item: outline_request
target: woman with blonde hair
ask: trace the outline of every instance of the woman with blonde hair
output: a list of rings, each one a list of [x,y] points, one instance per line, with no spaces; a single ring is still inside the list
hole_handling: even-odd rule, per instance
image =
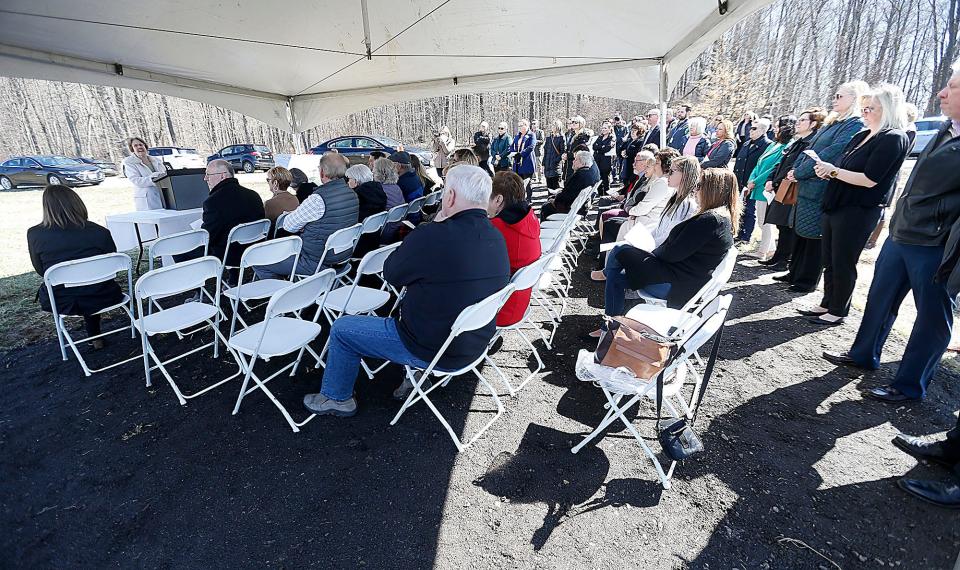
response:
[[[278,217],[285,212],[290,212],[296,210],[300,203],[296,196],[287,191],[293,180],[293,175],[289,170],[281,166],[276,166],[266,171],[266,179],[269,189],[272,193],[272,197],[264,202],[265,216],[271,221],[271,224],[275,224]]]
[[[706,154],[710,146],[709,140],[704,133],[706,126],[706,119],[702,117],[694,117],[688,120],[689,128],[689,135],[686,142],[682,148],[682,154],[685,156],[691,156],[696,157],[701,162],[706,159]]]
[[[794,222],[795,238],[793,260],[791,264],[791,292],[810,292],[816,289],[822,272],[821,235],[822,201],[828,182],[818,177],[815,171],[816,161],[807,154],[801,154],[795,162],[793,168],[787,175],[788,180],[797,182],[797,200],[794,211]],[[833,97],[832,112],[827,118],[824,125],[813,139],[809,149],[821,160],[831,164],[839,158],[849,142],[864,126],[861,107],[861,98],[870,88],[864,81],[851,81],[840,86]]]
[[[817,161],[814,168],[816,176],[828,182],[823,198],[822,245],[824,268],[824,294],[819,306],[801,313],[813,316],[812,322],[823,325],[837,325],[843,322],[849,310],[857,277],[856,265],[869,236],[878,223],[883,208],[894,189],[898,174],[909,147],[909,141],[904,129],[907,123],[904,107],[904,96],[899,87],[885,83],[877,86],[862,110],[867,129],[855,134],[838,158],[831,162],[824,160]]]
[[[728,167],[730,161],[736,152],[737,146],[734,136],[734,128],[732,122],[722,118],[716,125],[716,129],[714,134],[715,140],[709,147],[701,161],[701,168],[724,168]]]
[[[134,206],[137,211],[160,209],[164,207],[160,189],[156,184],[156,181],[166,175],[166,169],[161,159],[150,155],[149,148],[143,139],[139,137],[132,137],[127,140],[127,147],[131,154],[122,160],[121,167],[124,174],[134,187]]]
[[[697,208],[695,193],[699,184],[702,171],[696,158],[680,156],[671,160],[667,180],[669,187],[673,189],[673,194],[666,204],[657,226],[652,233],[655,244],[658,246],[664,241],[675,226],[696,214]],[[657,153],[658,157],[669,150],[664,149]]]

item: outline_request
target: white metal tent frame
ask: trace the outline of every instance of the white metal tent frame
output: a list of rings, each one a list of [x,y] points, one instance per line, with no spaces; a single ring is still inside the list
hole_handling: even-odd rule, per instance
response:
[[[189,67],[177,60],[177,74],[163,68],[165,63],[142,65],[122,63],[131,59],[124,45],[113,46],[93,34],[102,26],[138,27],[131,25],[74,19],[68,2],[48,0],[32,12],[25,0],[0,9],[0,75],[54,80],[137,89],[190,99],[233,109],[291,133],[301,133],[328,119],[388,103],[452,94],[498,91],[550,91],[657,102],[664,111],[670,91],[691,62],[725,31],[773,0],[674,0],[678,10],[691,5],[707,15],[678,35],[664,34],[669,50],[655,57],[620,58],[582,56],[588,63],[557,65],[558,59],[575,59],[581,56],[558,56],[551,61],[540,55],[462,55],[440,52],[431,55],[397,53],[390,44],[406,31],[420,25],[425,33],[459,20],[438,20],[452,0],[443,0],[397,33],[387,30],[388,39],[376,48],[372,46],[367,0],[361,0],[364,53],[278,43],[272,43],[259,50],[246,50],[268,61],[299,57],[303,50],[323,52],[325,65],[339,65],[337,58],[348,63],[304,90],[272,91],[254,88],[250,76],[230,76],[226,82],[204,79],[212,74],[209,67]],[[357,64],[356,68],[335,78],[343,84],[381,71],[383,77],[403,76],[411,70],[419,71],[426,58],[450,57],[453,63],[434,67],[454,70],[456,74],[434,74],[408,81],[367,81],[365,87],[319,90],[323,82]],[[560,4],[540,3],[515,9],[507,0],[488,0],[499,21],[528,16],[530,10],[547,10]],[[210,37],[204,47],[227,56],[236,42],[263,43],[241,37]],[[584,5],[602,18],[616,19],[626,7],[612,4]],[[195,32],[139,27],[145,36],[158,32],[184,43],[188,40],[173,35],[198,36]],[[653,9],[654,0],[636,0],[628,10],[635,12]],[[100,58],[84,57],[84,40],[100,48]],[[343,30],[339,45],[351,45],[357,38]],[[409,5],[425,11],[426,0],[406,0]],[[511,69],[509,57],[533,65]],[[502,49],[510,43],[496,37],[491,48]],[[414,45],[430,33],[403,39]],[[503,57],[503,71],[488,71],[499,63]],[[69,39],[56,38],[67,30],[74,33]],[[302,71],[291,63],[285,71]],[[63,26],[76,21],[77,31]],[[284,23],[293,22],[289,14],[283,14]],[[204,15],[215,22],[216,12]],[[337,5],[335,10],[350,11]]]

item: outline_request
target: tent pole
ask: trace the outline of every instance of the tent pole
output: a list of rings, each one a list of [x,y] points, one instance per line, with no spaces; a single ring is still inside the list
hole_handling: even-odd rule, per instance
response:
[[[292,143],[296,154],[305,154],[305,147],[303,133],[299,131],[295,114],[294,104],[295,102],[295,97],[288,97],[286,106],[287,108],[287,118],[290,129]]]
[[[668,79],[664,61],[661,57],[659,64],[659,77],[658,79],[660,108],[660,125],[661,123],[659,148],[666,148],[667,144],[667,127],[666,118],[667,100],[668,96],[667,91]]]

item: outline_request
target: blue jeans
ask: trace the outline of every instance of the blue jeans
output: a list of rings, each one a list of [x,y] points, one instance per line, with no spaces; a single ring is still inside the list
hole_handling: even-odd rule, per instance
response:
[[[633,246],[625,245],[619,245],[610,250],[606,258],[604,273],[606,278],[605,286],[604,310],[606,315],[611,317],[623,315],[625,311],[625,293],[629,286],[625,270],[617,258],[617,253],[623,248]],[[668,283],[646,285],[642,291],[650,296],[662,299],[666,299],[672,285]]]
[[[258,279],[289,279],[294,259],[295,258],[291,257],[283,261],[274,264],[254,267],[253,270]],[[311,275],[315,273],[316,269],[316,264],[306,259],[301,256],[297,264],[297,269],[296,273],[299,275]]]
[[[877,259],[864,313],[856,338],[848,355],[860,365],[874,369],[879,367],[882,348],[897,317],[899,308],[907,293],[912,290],[917,310],[915,322],[892,386],[908,397],[921,398],[925,396],[926,390],[951,337],[955,300],[948,293],[943,283],[935,283],[933,279],[944,253],[944,247],[904,245],[887,238]]]
[[[351,398],[359,370],[361,357],[366,356],[390,361],[399,364],[425,368],[430,364],[412,354],[403,343],[398,332],[395,319],[364,316],[341,316],[335,321],[330,333],[326,364],[320,392],[330,399],[341,401]]]

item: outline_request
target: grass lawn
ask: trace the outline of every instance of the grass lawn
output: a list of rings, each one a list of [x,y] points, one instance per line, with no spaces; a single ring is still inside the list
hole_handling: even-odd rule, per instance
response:
[[[0,207],[6,213],[5,230],[0,235],[0,248],[7,253],[0,258],[0,351],[5,351],[55,336],[51,315],[41,310],[35,300],[42,280],[31,265],[26,242],[26,230],[42,221],[42,187],[28,187],[0,193]],[[91,220],[105,226],[105,216],[131,211],[133,207],[132,186],[125,178],[113,177],[98,186],[76,188],[85,203]],[[238,175],[243,185],[255,190],[265,198],[269,196],[264,173]],[[121,285],[126,289],[125,278]]]

